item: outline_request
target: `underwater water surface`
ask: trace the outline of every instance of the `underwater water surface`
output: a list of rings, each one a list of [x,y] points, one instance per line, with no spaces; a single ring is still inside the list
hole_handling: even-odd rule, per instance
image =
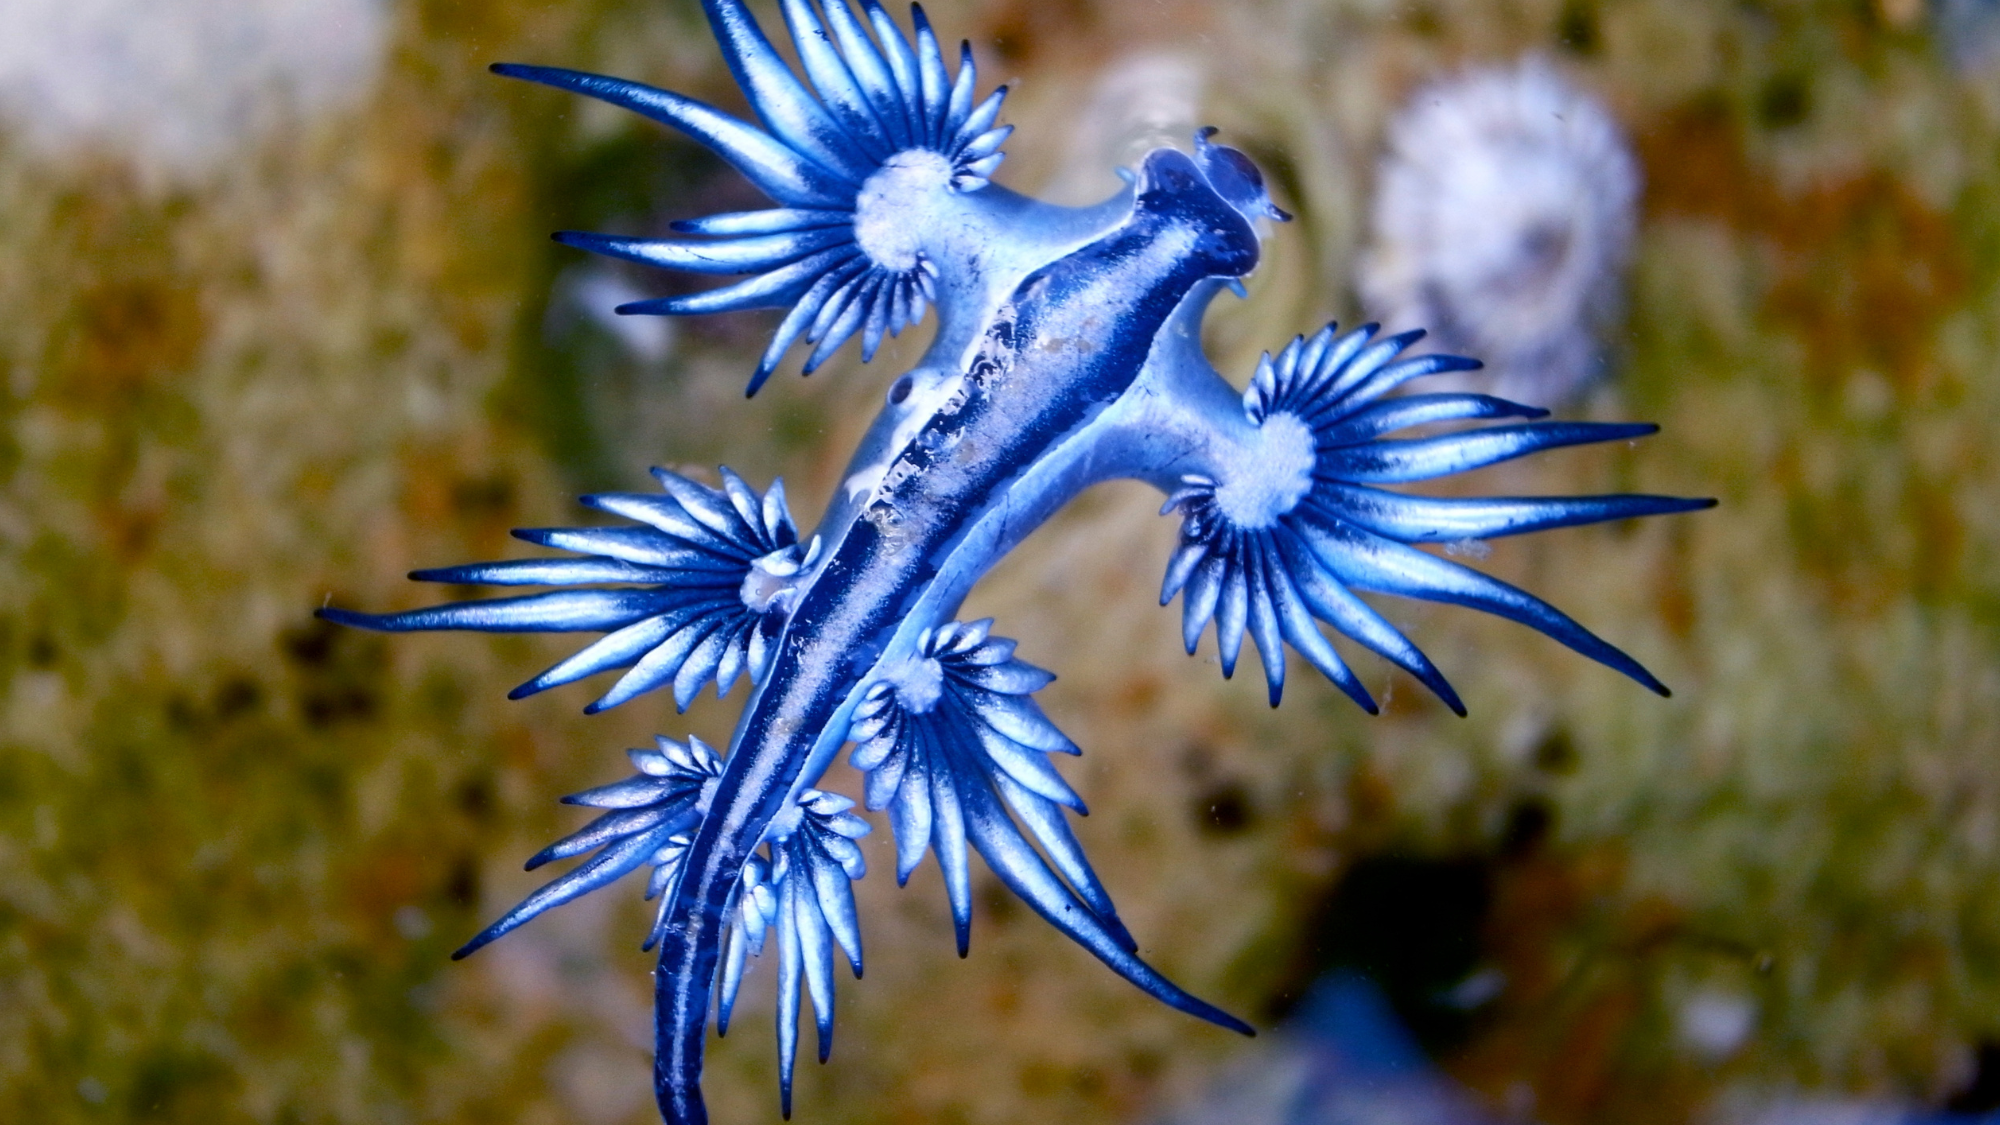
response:
[[[1255,669],[1223,682],[1210,641],[1190,660],[1156,591],[1177,528],[1136,485],[1092,491],[1011,556],[969,603],[1062,677],[1038,698],[1086,753],[1065,772],[1093,809],[1077,829],[1149,961],[1274,1035],[1245,1042],[1154,1005],[977,875],[971,957],[960,961],[934,867],[896,889],[888,832],[862,839],[868,979],[845,987],[837,1052],[800,1072],[795,1118],[809,1122],[1191,1121],[1257,1075],[1309,1071],[1330,989],[1368,980],[1365,1009],[1419,1106],[1471,1120],[1634,1123],[1906,1120],[2000,1109],[2000,62],[2000,15],[1973,0],[1121,3],[1110,0],[935,0],[930,19],[1011,89],[1005,184],[1081,203],[1115,191],[1111,167],[1206,123],[1257,158],[1296,222],[1274,235],[1246,302],[1218,302],[1207,349],[1240,384],[1264,347],[1369,312],[1360,279],[1390,126],[1423,90],[1531,59],[1601,105],[1628,145],[1639,186],[1624,264],[1590,283],[1616,288],[1593,376],[1563,416],[1660,422],[1658,437],[1486,470],[1466,488],[1489,493],[1651,492],[1719,497],[1714,512],[1458,547],[1462,560],[1536,591],[1650,666],[1675,692],[1663,701],[1525,628],[1413,603],[1378,602],[1452,677],[1471,713],[1462,720],[1382,661],[1356,660],[1382,717],[1301,676],[1274,712]],[[637,703],[585,722],[586,686],[507,703],[506,690],[569,650],[563,638],[371,637],[314,621],[327,600],[392,610],[433,601],[406,570],[531,553],[508,529],[576,523],[575,493],[647,487],[648,465],[785,477],[797,511],[818,511],[893,376],[922,353],[929,326],[800,379],[793,359],[753,401],[741,396],[776,314],[655,321],[605,315],[619,301],[677,293],[681,279],[608,265],[547,241],[556,228],[659,234],[670,219],[762,203],[724,164],[628,114],[490,77],[500,59],[626,75],[744,111],[693,2],[218,4],[182,23],[115,3],[24,4],[18,40],[0,51],[0,1100],[5,1122],[650,1122],[649,924],[636,882],[558,909],[462,964],[447,954],[541,881],[519,862],[583,820],[553,797],[623,777],[618,750],[662,733],[725,745],[737,702]],[[767,970],[709,1056],[707,1093],[717,1122],[776,1121]],[[1360,1098],[1326,1103],[1360,1121],[1416,1110]]]

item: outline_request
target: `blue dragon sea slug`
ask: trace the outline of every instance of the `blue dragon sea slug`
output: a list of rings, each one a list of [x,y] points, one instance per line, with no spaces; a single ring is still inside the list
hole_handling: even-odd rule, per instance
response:
[[[1091,208],[1056,208],[990,182],[1010,127],[996,125],[1004,88],[979,99],[969,45],[951,71],[920,8],[909,36],[875,0],[783,0],[803,82],[738,0],[704,0],[708,19],[760,122],[753,125],[671,92],[573,71],[508,64],[499,73],[588,95],[643,113],[708,145],[774,200],[773,208],[682,221],[673,240],[558,234],[569,245],[669,269],[748,276],[714,290],[622,306],[621,313],[680,315],[762,307],[788,309],[749,384],[753,393],[797,343],[809,371],[858,333],[863,355],[936,308],[936,339],[915,368],[898,376],[816,532],[799,534],[779,483],[762,492],[725,468],[718,488],[656,469],[660,491],[584,497],[623,523],[515,533],[568,554],[415,572],[418,580],[554,589],[380,616],[327,608],[326,618],[375,630],[593,631],[604,636],[518,687],[515,698],[621,668],[593,712],[668,687],[682,709],[711,680],[722,694],[747,677],[750,697],[725,755],[693,739],[632,752],[635,777],[568,798],[603,814],[528,863],[588,856],[466,944],[462,957],[549,909],[645,866],[656,899],[656,1098],[672,1125],[706,1121],[699,1080],[710,1011],[724,1028],[750,960],[776,945],[781,1093],[788,1114],[802,988],[814,1011],[821,1059],[830,1050],[836,955],[860,975],[863,946],[850,883],[864,874],[854,800],[814,788],[843,745],[865,777],[865,808],[889,813],[900,879],[931,853],[942,870],[963,953],[970,914],[968,845],[1031,908],[1141,989],[1184,1012],[1247,1034],[1249,1026],[1179,988],[1145,963],[1065,819],[1084,805],[1048,756],[1078,752],[1033,701],[1049,678],[983,622],[953,620],[974,582],[1068,499],[1095,482],[1130,476],[1154,483],[1183,521],[1161,600],[1181,596],[1189,651],[1212,620],[1228,675],[1247,633],[1259,650],[1274,705],[1284,682],[1287,643],[1368,711],[1376,705],[1318,626],[1319,621],[1410,672],[1463,713],[1443,674],[1355,590],[1457,603],[1520,621],[1664,694],[1641,665],[1532,595],[1411,546],[1701,508],[1710,502],[1642,495],[1436,500],[1381,487],[1440,477],[1559,446],[1635,438],[1653,426],[1536,421],[1547,412],[1482,394],[1391,394],[1416,378],[1478,366],[1453,355],[1404,355],[1420,334],[1325,328],[1266,357],[1241,395],[1202,356],[1199,327],[1210,300],[1257,266],[1262,233],[1282,219],[1251,160],[1199,133],[1190,153],[1162,147],[1146,156],[1121,193]],[[1433,422],[1491,422],[1427,436],[1387,436]]]

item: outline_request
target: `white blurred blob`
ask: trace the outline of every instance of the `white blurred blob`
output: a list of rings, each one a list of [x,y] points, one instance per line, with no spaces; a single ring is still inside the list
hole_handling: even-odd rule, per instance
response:
[[[1735,993],[1703,989],[1693,994],[1681,1004],[1677,1020],[1677,1031],[1683,1043],[1709,1061],[1720,1061],[1734,1054],[1747,1040],[1755,1025],[1757,1012],[1754,1003],[1748,998]]]
[[[59,152],[78,147],[107,147],[126,154],[148,173],[182,176],[200,173],[275,126],[347,102],[369,88],[383,54],[388,22],[384,0],[5,0],[4,34],[0,34],[0,115],[9,131],[44,151]]]
[[[637,1120],[650,1112],[651,1065],[643,1051],[604,1044],[579,1044],[564,1051],[549,1064],[548,1076],[570,1116],[586,1125],[610,1125]]]
[[[1618,125],[1595,99],[1571,85],[1542,60],[1532,57],[1509,69],[1482,69],[1423,88],[1391,123],[1375,190],[1370,249],[1362,258],[1359,281],[1363,300],[1388,329],[1427,328],[1432,347],[1485,360],[1487,370],[1457,377],[1457,387],[1551,407],[1583,388],[1603,365],[1598,335],[1622,307],[1622,277],[1634,231],[1640,172]],[[1446,389],[1439,378],[1428,389]]]
[[[1750,1125],[1928,1125],[1945,1125],[1951,1119],[1941,1116],[1930,1116],[1894,1105],[1810,1097],[1776,1103],[1757,1111],[1722,1115],[1721,1120],[1746,1122]],[[1962,1120],[1968,1124],[1978,1119],[1967,1117]]]
[[[640,301],[652,296],[630,283],[612,267],[599,263],[566,269],[555,284],[556,299],[551,302],[546,330],[554,341],[580,318],[612,337],[631,358],[653,366],[666,360],[673,351],[676,324],[672,318],[654,315],[620,315],[614,311],[619,305]]]
[[[404,905],[393,914],[393,923],[398,933],[407,940],[418,941],[428,936],[432,931],[432,923],[425,911],[414,905]]]
[[[1932,8],[1937,34],[1954,63],[1963,71],[1977,73],[2000,69],[2000,0],[1934,0]]]
[[[1495,1125],[1497,1121],[1478,1099],[1437,1068],[1405,1029],[1378,988],[1363,978],[1340,971],[1314,985],[1286,1024],[1241,1052],[1208,1088],[1181,1105],[1151,1119],[1155,1125]],[[1515,1108],[1532,1111],[1532,1090],[1508,1098]]]
[[[1191,56],[1169,53],[1144,53],[1128,56],[1113,63],[1096,83],[1089,99],[1074,116],[1066,158],[1061,169],[1040,194],[1053,202],[1075,205],[1099,202],[1119,186],[1109,173],[1113,167],[1135,168],[1147,152],[1166,145],[1188,149],[1198,121],[1206,81],[1201,62]]]
[[[1442,1004],[1463,1011],[1472,1011],[1487,1005],[1504,993],[1507,985],[1507,976],[1498,969],[1487,968],[1472,973],[1456,984],[1440,993],[1436,998]]]
[[[609,1027],[616,1033],[612,1043],[621,1042],[639,1052],[653,1047],[651,980],[637,978],[606,958],[607,936],[619,906],[608,896],[584,895],[481,950],[467,964],[484,963],[486,991],[500,1006],[506,1020],[523,1028],[588,1018],[593,1027]],[[514,901],[497,895],[483,906],[483,917],[491,918]]]

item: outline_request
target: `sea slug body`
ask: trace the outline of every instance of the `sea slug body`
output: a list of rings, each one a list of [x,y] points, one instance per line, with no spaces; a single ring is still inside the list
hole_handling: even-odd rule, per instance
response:
[[[753,393],[799,342],[809,371],[858,333],[863,355],[936,308],[937,336],[916,367],[896,379],[815,534],[800,536],[778,482],[762,492],[725,468],[718,488],[656,469],[662,491],[585,497],[625,524],[516,533],[570,555],[417,571],[419,580],[553,589],[382,615],[324,609],[331,620],[379,630],[583,631],[604,636],[516,688],[517,697],[624,668],[591,711],[667,688],[683,710],[705,683],[754,685],[726,754],[691,739],[631,753],[637,776],[569,799],[605,813],[529,863],[591,855],[470,941],[462,957],[552,907],[645,866],[656,899],[656,1096],[671,1125],[706,1121],[699,1080],[711,1009],[725,1028],[750,958],[777,946],[781,1099],[788,1115],[801,989],[812,1003],[822,1060],[831,1048],[836,951],[860,974],[862,937],[850,883],[864,874],[854,800],[817,788],[843,746],[864,776],[864,807],[889,814],[900,881],[932,853],[944,875],[961,953],[970,933],[969,848],[1038,913],[1138,987],[1182,1011],[1247,1034],[1249,1026],[1177,987],[1145,962],[1065,820],[1084,805],[1048,757],[1078,752],[1032,700],[1050,678],[983,622],[954,621],[963,598],[992,565],[1084,487],[1124,476],[1156,484],[1184,521],[1161,601],[1180,595],[1189,651],[1212,620],[1229,675],[1246,632],[1260,650],[1273,705],[1282,691],[1287,644],[1371,712],[1376,705],[1318,628],[1321,621],[1408,671],[1463,713],[1443,674],[1354,590],[1452,602],[1519,620],[1665,694],[1638,663],[1533,596],[1409,544],[1477,540],[1558,526],[1691,510],[1709,502],[1647,495],[1436,500],[1379,487],[1452,474],[1559,446],[1637,438],[1652,426],[1538,421],[1546,411],[1479,394],[1392,394],[1414,379],[1478,366],[1451,355],[1403,355],[1421,334],[1324,328],[1267,356],[1241,395],[1200,354],[1199,324],[1211,299],[1255,268],[1268,221],[1284,221],[1249,158],[1198,132],[1191,153],[1164,147],[1145,156],[1121,193],[1092,208],[1056,208],[990,182],[1010,127],[995,125],[1004,89],[977,101],[969,46],[953,74],[920,7],[909,36],[875,0],[784,0],[803,83],[738,1],[705,0],[706,13],[760,126],[666,91],[579,72],[503,64],[495,70],[631,108],[706,143],[776,201],[774,208],[679,222],[676,240],[560,234],[572,246],[672,269],[750,275],[720,289],[621,307],[623,313],[683,315],[752,307],[788,309],[749,381]],[[1499,422],[1415,438],[1386,436],[1432,422]]]

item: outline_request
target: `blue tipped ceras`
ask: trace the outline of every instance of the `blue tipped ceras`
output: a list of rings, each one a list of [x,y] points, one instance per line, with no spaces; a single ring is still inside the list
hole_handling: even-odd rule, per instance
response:
[[[1461,604],[1520,621],[1664,694],[1641,665],[1532,595],[1412,546],[1703,508],[1711,502],[1642,495],[1434,500],[1378,487],[1441,477],[1559,446],[1636,438],[1653,426],[1542,422],[1544,410],[1477,394],[1391,394],[1418,377],[1478,366],[1458,356],[1402,356],[1421,334],[1325,328],[1266,357],[1240,395],[1205,360],[1198,343],[1206,305],[1255,267],[1266,220],[1284,221],[1249,158],[1198,133],[1192,152],[1152,151],[1119,195],[1091,208],[1052,207],[989,182],[1010,127],[995,124],[1005,88],[980,99],[968,44],[953,75],[920,8],[913,41],[874,0],[781,0],[806,81],[793,74],[740,1],[703,0],[708,17],[759,126],[668,91],[574,71],[506,64],[495,71],[628,107],[705,143],[771,197],[774,208],[678,222],[683,240],[559,234],[571,246],[682,271],[750,275],[723,288],[619,308],[626,313],[689,314],[753,308],[789,309],[749,382],[753,394],[795,342],[810,345],[808,372],[859,331],[863,357],[936,306],[939,330],[920,364],[896,379],[816,535],[800,539],[778,483],[762,494],[725,468],[720,489],[656,469],[662,492],[585,497],[626,524],[516,533],[573,555],[416,572],[416,579],[558,589],[380,616],[328,608],[328,619],[376,630],[599,631],[604,637],[520,686],[517,697],[614,669],[627,669],[591,710],[670,685],[680,708],[711,678],[723,694],[743,675],[756,685],[724,759],[696,740],[632,752],[637,777],[567,799],[606,812],[529,863],[594,854],[469,942],[462,956],[558,904],[648,865],[658,913],[656,1097],[671,1125],[706,1121],[699,1080],[710,1008],[725,1028],[748,957],[777,944],[781,1073],[787,1115],[801,986],[815,1009],[822,1059],[830,1045],[836,947],[860,975],[862,941],[849,882],[864,874],[852,801],[813,788],[844,743],[866,778],[866,807],[890,812],[901,879],[931,850],[944,874],[962,952],[969,918],[967,844],[1036,911],[1141,989],[1178,1009],[1248,1035],[1250,1027],[1182,990],[1145,964],[1064,819],[1083,805],[1046,756],[1077,751],[1031,700],[1050,674],[1013,657],[1014,643],[952,616],[978,577],[1082,488],[1118,476],[1153,482],[1184,519],[1161,599],[1181,595],[1189,651],[1212,618],[1227,676],[1249,632],[1277,704],[1288,643],[1368,711],[1376,706],[1315,623],[1321,622],[1409,672],[1462,714],[1455,692],[1418,648],[1353,593],[1359,590]],[[1410,439],[1385,435],[1433,422],[1505,421]]]

